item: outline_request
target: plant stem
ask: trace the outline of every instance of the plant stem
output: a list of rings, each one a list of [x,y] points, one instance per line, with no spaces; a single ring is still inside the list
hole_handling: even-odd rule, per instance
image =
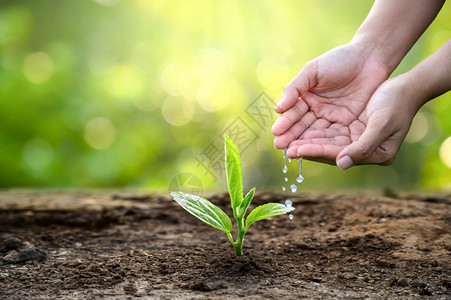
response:
[[[238,236],[236,241],[234,241],[232,236],[231,233],[227,233],[227,237],[228,237],[235,250],[236,256],[242,256],[242,248],[243,244],[244,236],[248,228],[248,227],[245,226],[243,217],[239,218],[240,217],[236,217],[236,219],[238,227]]]
[[[227,235],[231,243],[235,250],[235,252],[237,256],[241,256],[242,254],[242,240],[237,239],[237,241],[234,241],[232,235],[229,233],[227,233]]]
[[[234,247],[235,247],[235,243],[231,234],[229,233],[227,233],[227,238],[228,236],[229,240]]]
[[[234,246],[235,250],[236,256],[242,256],[242,245],[236,245]]]
[[[245,232],[246,234],[246,229],[244,225],[244,220],[242,216],[241,218],[237,218],[238,232],[238,237],[235,243],[233,243],[237,257],[242,255],[242,248]]]

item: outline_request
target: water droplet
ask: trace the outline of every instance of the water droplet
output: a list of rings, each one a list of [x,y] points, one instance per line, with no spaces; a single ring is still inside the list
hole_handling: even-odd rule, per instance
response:
[[[302,158],[298,160],[299,164],[299,174],[297,178],[296,177],[296,181],[299,183],[302,183],[304,181],[304,177],[302,175]]]
[[[282,191],[286,191],[286,187],[282,187]]]
[[[289,216],[290,221],[291,220],[295,217],[291,214]]]
[[[288,198],[285,202],[285,206],[288,208],[292,207],[292,201],[289,199]]]
[[[288,170],[286,160],[287,162],[287,150],[286,147],[283,151],[284,163],[283,170],[282,168],[283,173],[287,173]]]
[[[294,193],[297,191],[297,185],[293,184],[290,186],[290,190],[293,194]]]
[[[302,175],[300,175],[296,178],[296,182],[301,183],[305,180],[304,179]]]
[[[288,177],[285,177],[284,180],[286,182],[288,182]]]
[[[287,162],[291,162],[292,159],[290,158],[286,159],[289,161]]]

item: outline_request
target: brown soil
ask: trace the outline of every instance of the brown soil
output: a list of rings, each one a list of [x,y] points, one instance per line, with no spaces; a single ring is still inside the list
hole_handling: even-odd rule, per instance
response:
[[[167,197],[145,193],[107,192],[2,191],[0,195],[0,299],[94,299],[98,298],[121,299],[138,297],[142,299],[276,299],[321,298],[370,299],[417,298],[449,299],[451,295],[451,195],[387,194],[392,197],[350,194],[301,194],[291,198],[296,208],[293,220],[280,216],[253,224],[246,237],[243,257],[237,257],[225,234],[206,225],[183,210]],[[264,192],[256,195],[252,206],[268,202],[284,202],[286,195]],[[207,197],[225,210],[230,211],[227,194],[220,193]]]

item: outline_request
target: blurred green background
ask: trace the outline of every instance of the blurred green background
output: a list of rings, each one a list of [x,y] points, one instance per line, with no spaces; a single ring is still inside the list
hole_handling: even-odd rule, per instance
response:
[[[131,0],[49,0],[31,1],[1,0],[0,5],[0,187],[139,187],[164,190],[184,173],[195,174],[204,189],[225,189],[224,177],[214,169],[205,168],[199,159],[209,148],[210,142],[221,143],[220,134],[239,117],[257,136],[242,154],[246,187],[255,186],[264,189],[282,189],[282,152],[273,149],[269,123],[262,127],[245,112],[248,107],[264,91],[263,97],[277,103],[285,84],[310,60],[334,47],[348,42],[369,11],[373,1],[298,1],[243,1],[195,0],[191,1]],[[343,172],[336,167],[310,162],[304,162],[304,182],[300,189],[381,188],[407,189],[414,188],[451,188],[451,93],[424,106],[416,117],[411,130],[394,164],[388,167],[362,166]],[[406,72],[451,37],[451,3],[446,3],[438,17],[394,73]],[[290,180],[296,177],[297,164],[290,163]]]

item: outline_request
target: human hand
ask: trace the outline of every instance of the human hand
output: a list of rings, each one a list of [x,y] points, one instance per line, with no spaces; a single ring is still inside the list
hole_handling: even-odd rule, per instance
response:
[[[334,138],[329,138],[322,132],[317,132],[316,138],[314,132],[310,132],[310,142],[307,137],[301,141],[296,141],[291,144],[299,144],[296,153],[299,157],[310,153],[332,162],[336,156],[337,165],[342,169],[346,169],[355,164],[376,164],[387,165],[392,163],[408,131],[414,116],[424,103],[450,90],[451,89],[451,39],[440,48],[408,72],[388,80],[381,84],[372,96],[365,109],[355,122],[354,131],[349,134],[332,133]],[[347,144],[350,139],[351,143]]]
[[[321,161],[333,164],[336,162],[341,169],[346,169],[357,164],[373,164],[388,165],[392,163],[410,127],[413,118],[420,106],[408,105],[406,101],[411,101],[415,96],[407,86],[403,76],[399,76],[385,81],[374,93],[363,112],[347,127],[342,127],[338,129],[318,130],[312,130],[305,134],[303,139],[294,141],[289,146],[292,155]]]
[[[299,143],[294,141],[300,139],[310,139],[319,136],[330,139],[339,138],[334,142],[343,145],[351,143],[351,133],[355,132],[355,123],[364,110],[371,96],[376,89],[388,76],[389,72],[382,63],[366,52],[364,47],[354,44],[349,44],[334,49],[307,63],[301,71],[286,87],[281,101],[275,111],[282,114],[273,126],[272,132],[275,136],[274,143],[276,148],[288,148],[287,156],[292,157],[301,156],[308,159],[330,163],[334,161],[328,156],[324,160],[324,150],[318,149],[318,146],[311,148],[309,152],[297,154]],[[342,135],[349,131],[347,137]]]

